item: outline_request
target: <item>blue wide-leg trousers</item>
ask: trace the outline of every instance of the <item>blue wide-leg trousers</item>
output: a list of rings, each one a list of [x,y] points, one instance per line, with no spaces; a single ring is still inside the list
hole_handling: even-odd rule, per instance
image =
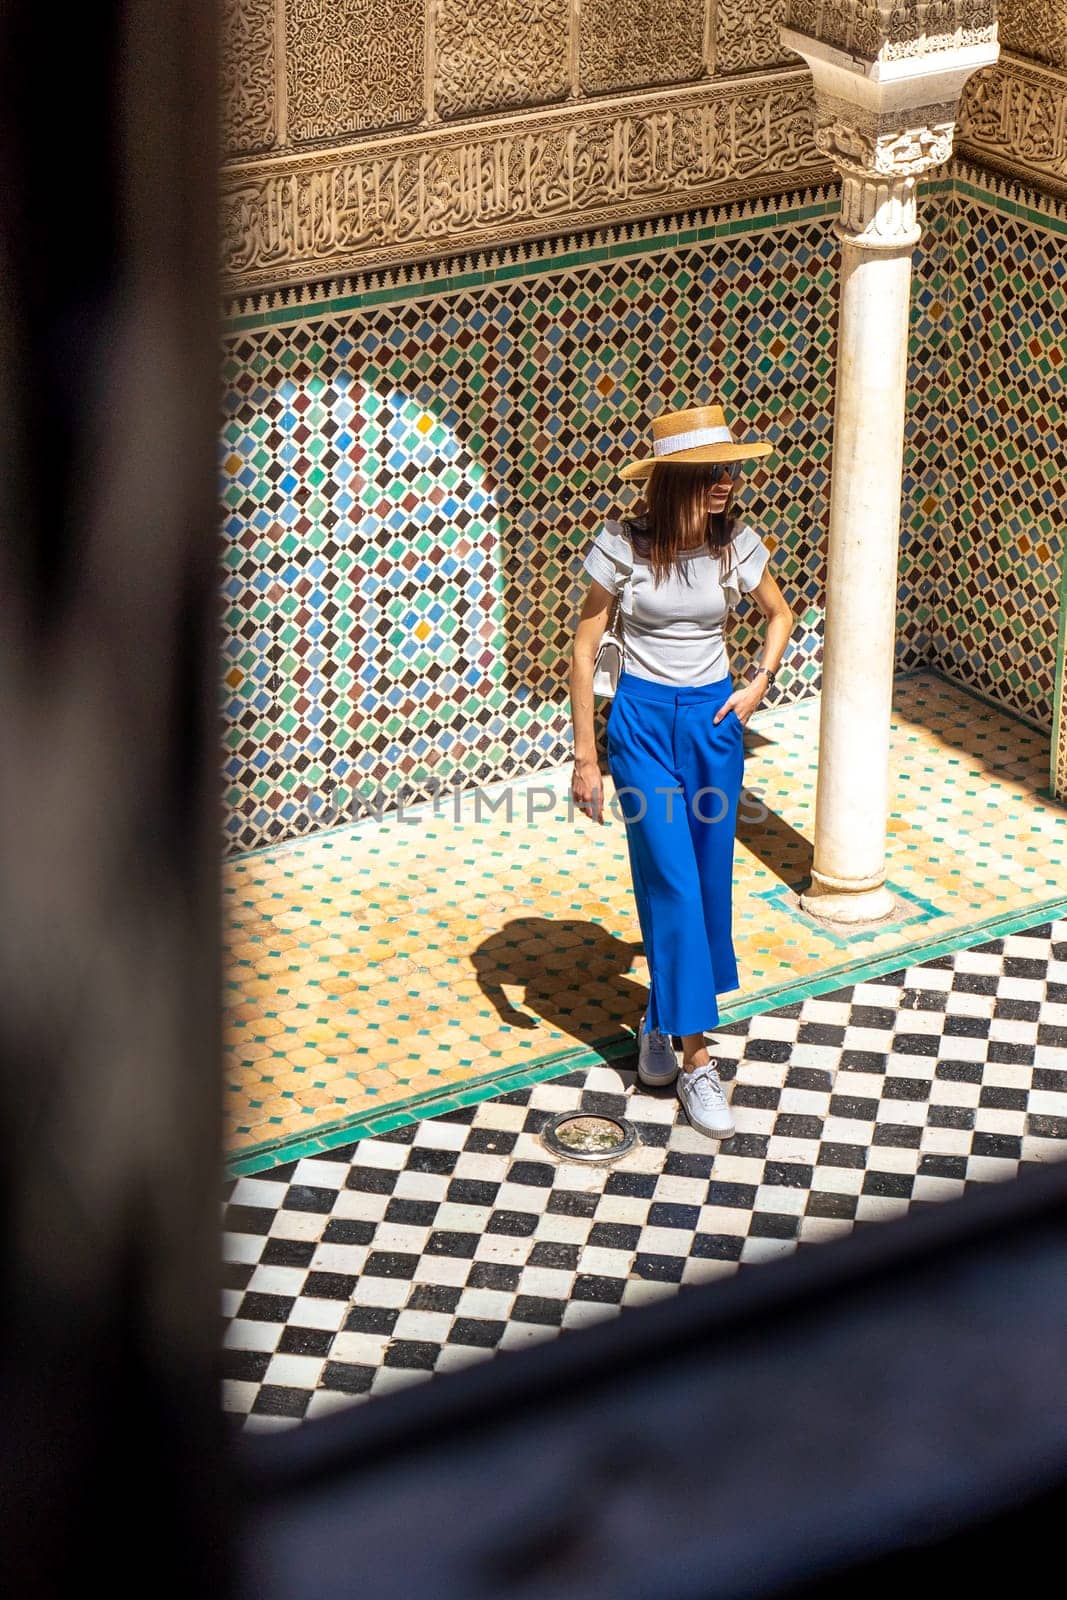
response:
[[[625,822],[632,881],[645,956],[650,974],[650,994],[642,1027],[676,1035],[699,1033],[719,1024],[716,993],[738,988],[739,978],[732,936],[732,885],[736,817],[744,766],[744,725],[731,709],[717,725],[712,718],[734,688],[732,675],[705,686],[672,686],[622,671],[606,725],[607,756],[618,808]]]

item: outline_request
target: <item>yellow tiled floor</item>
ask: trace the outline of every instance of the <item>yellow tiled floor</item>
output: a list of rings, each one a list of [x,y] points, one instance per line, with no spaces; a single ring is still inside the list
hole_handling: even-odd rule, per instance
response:
[[[569,766],[487,792],[410,809],[403,821],[371,822],[230,862],[223,881],[228,990],[226,1026],[228,1144],[233,1155],[381,1113],[401,1103],[602,1043],[637,1025],[646,996],[647,970],[642,959],[621,818],[599,826],[568,810]],[[899,680],[894,699],[888,881],[905,907],[901,920],[845,936],[818,926],[796,909],[794,893],[810,873],[819,710],[817,699],[758,714],[749,727],[745,784],[735,861],[734,930],[743,987],[718,999],[723,1019],[765,1008],[864,966],[979,931],[997,919],[1041,911],[1067,897],[1067,811],[1039,797],[1048,784],[1048,738],[933,675]]]

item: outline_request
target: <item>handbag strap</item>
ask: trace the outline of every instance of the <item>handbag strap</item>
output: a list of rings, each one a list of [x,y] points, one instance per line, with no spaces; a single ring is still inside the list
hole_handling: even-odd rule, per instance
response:
[[[618,643],[620,654],[620,670],[624,669],[626,653],[625,644],[625,632],[622,617],[621,605],[622,591],[621,586],[616,595],[609,623],[609,630]]]
[[[624,630],[621,605],[623,592],[626,585],[631,582],[632,571],[625,576],[617,591],[608,623],[608,630],[618,642],[620,653],[620,669],[624,669],[626,656]],[[627,531],[627,541],[630,545],[632,550],[632,545]],[[626,528],[625,521],[622,527]]]
[[[632,586],[634,554],[631,527],[629,519],[623,519],[622,525],[625,538],[630,550],[631,560],[630,570],[626,574],[620,587],[616,599],[620,614],[620,622],[619,631],[620,645],[625,653],[623,637],[624,630],[621,620],[621,606],[622,596],[627,586]]]

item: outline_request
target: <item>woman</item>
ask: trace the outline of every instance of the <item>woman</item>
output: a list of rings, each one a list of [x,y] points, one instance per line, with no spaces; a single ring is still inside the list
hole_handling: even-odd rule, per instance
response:
[[[730,1107],[703,1034],[719,1022],[716,994],[739,986],[731,923],[734,834],[744,761],[744,727],[767,692],[792,631],[794,617],[767,565],[769,550],[753,527],[737,524],[731,503],[740,463],[769,454],[769,442],[737,443],[720,406],[703,406],[667,413],[653,422],[653,455],[622,468],[624,479],[647,479],[645,515],[626,524],[608,520],[584,558],[591,581],[576,631],[571,665],[575,804],[593,820],[604,822],[602,782],[596,748],[592,683],[595,655],[618,592],[624,661],[606,730],[608,764],[625,821],[632,880],[650,982],[649,999],[640,1030],[638,1073],[642,1083],[657,1086],[675,1082],[690,1124],[712,1137],[728,1137],[734,1130]],[[750,592],[766,622],[761,658],[752,676],[734,685],[722,633],[730,609]],[[683,1071],[679,1072],[671,1035],[681,1038]]]

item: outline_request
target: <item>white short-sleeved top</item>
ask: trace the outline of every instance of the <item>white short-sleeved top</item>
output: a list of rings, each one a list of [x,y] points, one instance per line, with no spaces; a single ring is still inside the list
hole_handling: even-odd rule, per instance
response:
[[[615,595],[622,589],[620,620],[624,649],[624,670],[638,676],[673,685],[699,686],[725,678],[730,671],[723,631],[730,610],[759,583],[771,551],[749,523],[736,526],[733,538],[733,559],[728,562],[701,549],[679,555],[690,581],[675,573],[657,584],[649,564],[636,553],[621,522],[608,519],[586,554],[583,565],[592,578]]]

